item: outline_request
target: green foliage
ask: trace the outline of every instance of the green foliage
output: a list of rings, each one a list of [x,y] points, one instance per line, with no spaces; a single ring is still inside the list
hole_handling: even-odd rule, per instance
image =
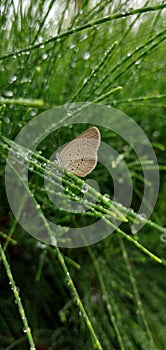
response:
[[[162,350],[166,348],[165,334],[166,316],[163,308],[165,283],[164,253],[166,241],[165,220],[165,169],[166,96],[165,47],[166,32],[164,15],[166,6],[163,1],[147,1],[136,6],[134,1],[75,1],[17,1],[1,0],[0,33],[1,50],[0,65],[1,78],[0,119],[1,154],[0,165],[1,186],[0,191],[1,198],[0,211],[1,215],[0,234],[1,239],[0,254],[3,263],[0,279],[0,349],[45,349],[56,350],[85,349],[142,350],[147,349]],[[29,174],[29,189],[44,222],[45,216],[59,225],[59,235],[61,240],[68,227],[87,226],[104,215],[107,224],[111,226],[116,223],[110,219],[116,215],[116,220],[123,218],[121,226],[111,235],[92,246],[74,249],[60,249],[42,244],[23,230],[12,213],[6,197],[4,172],[9,150],[13,147],[14,156],[20,155],[20,164],[23,164],[24,156],[12,142],[23,126],[43,111],[61,104],[88,101],[110,105],[126,113],[141,126],[152,143],[158,160],[160,171],[160,192],[156,207],[151,218],[137,235],[131,233],[132,221],[141,219],[135,214],[140,204],[144,188],[142,169],[133,152],[119,136],[115,136],[112,132],[101,128],[102,140],[110,145],[122,155],[129,168],[133,184],[133,193],[132,211],[112,204],[113,184],[107,171],[99,164],[89,178],[95,179],[100,186],[101,195],[93,206],[90,200],[98,194],[89,185],[87,203],[81,190],[83,181],[67,174],[63,176],[64,200],[66,195],[88,207],[85,215],[64,213],[61,209],[56,211],[44,188],[44,166],[52,153],[62,144],[71,140],[82,132],[81,125],[75,125],[71,128],[65,127],[51,133],[39,144],[37,152],[32,155]],[[54,189],[57,179],[54,173],[50,172],[51,191]]]

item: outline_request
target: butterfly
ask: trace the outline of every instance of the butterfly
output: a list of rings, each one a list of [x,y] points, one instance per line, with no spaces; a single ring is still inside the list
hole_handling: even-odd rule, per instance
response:
[[[60,166],[69,172],[75,175],[80,177],[84,177],[92,171],[95,167],[97,163],[97,152],[99,148],[100,144],[100,130],[96,127],[92,127],[85,131],[78,136],[73,140],[66,145],[60,152],[56,154],[57,160]]]

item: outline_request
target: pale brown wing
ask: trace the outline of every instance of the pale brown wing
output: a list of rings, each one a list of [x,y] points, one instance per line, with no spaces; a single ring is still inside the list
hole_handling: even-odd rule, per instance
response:
[[[95,167],[97,163],[97,157],[95,158],[96,157],[89,159],[85,158],[74,160],[76,161],[71,161],[66,170],[72,173],[77,176],[84,177],[92,171]]]
[[[86,145],[87,147],[92,146],[94,151],[96,150],[97,151],[100,145],[100,138],[101,140],[99,129],[97,127],[93,127],[89,129],[88,129],[78,136],[72,141],[71,142],[78,140],[79,141],[84,139],[84,142],[86,139]]]
[[[61,150],[60,155],[59,155],[63,163],[64,162],[65,162],[72,158],[74,152],[74,158],[76,155],[74,151],[76,150],[76,146],[77,144],[78,156],[80,159],[80,152],[86,154],[90,152],[97,152],[98,149],[100,145],[100,133],[98,129],[99,128],[93,127],[85,131],[70,142]]]
[[[92,127],[81,134],[73,140],[66,145],[62,150],[58,156],[62,167],[68,171],[78,176],[84,177],[94,169],[96,165],[97,161],[97,151],[100,145],[100,133],[97,127]]]

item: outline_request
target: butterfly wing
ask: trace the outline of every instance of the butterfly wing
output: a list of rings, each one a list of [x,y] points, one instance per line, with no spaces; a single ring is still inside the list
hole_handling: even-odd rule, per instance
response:
[[[88,159],[84,158],[76,161],[71,162],[67,169],[66,170],[72,173],[77,176],[82,177],[84,177],[92,171],[95,167],[97,163],[97,161],[94,157],[94,159]]]
[[[97,163],[97,152],[100,145],[100,133],[97,127],[92,127],[81,134],[72,141],[66,146],[63,148],[58,157],[59,157],[61,165],[68,171],[80,177],[84,177],[92,171],[95,167]]]

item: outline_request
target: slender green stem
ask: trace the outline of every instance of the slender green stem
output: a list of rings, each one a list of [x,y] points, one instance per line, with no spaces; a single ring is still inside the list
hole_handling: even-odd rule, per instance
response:
[[[31,107],[38,107],[38,108],[43,106],[44,105],[44,101],[39,99],[23,99],[25,98],[14,99],[0,98],[0,105],[6,104],[7,106],[8,104],[15,105]]]
[[[132,285],[138,310],[139,310],[139,314],[141,315],[145,330],[148,336],[151,343],[152,349],[156,348],[155,347],[153,338],[152,333],[150,329],[147,321],[146,316],[141,300],[134,275],[132,270],[131,266],[125,246],[123,241],[119,236],[119,240],[122,251],[123,257],[128,271],[130,280]]]
[[[100,269],[100,266],[97,260],[94,255],[93,250],[88,246],[87,245],[87,249],[90,256],[92,260],[94,266],[96,270],[97,275],[100,285],[104,302],[105,302],[108,314],[109,314],[110,320],[112,323],[118,340],[119,346],[121,350],[125,350],[125,346],[123,342],[123,340],[121,336],[119,327],[118,326],[117,321],[114,314],[113,306],[111,302],[110,298],[108,294],[104,279],[103,278],[102,273]]]
[[[32,335],[31,330],[28,324],[23,305],[20,297],[18,288],[16,286],[11,270],[9,264],[7,260],[4,252],[0,243],[0,252],[2,260],[8,276],[10,285],[12,290],[15,297],[16,303],[17,303],[19,312],[23,323],[24,328],[23,332],[27,334],[28,342],[29,340],[30,350],[36,350],[35,344]]]

